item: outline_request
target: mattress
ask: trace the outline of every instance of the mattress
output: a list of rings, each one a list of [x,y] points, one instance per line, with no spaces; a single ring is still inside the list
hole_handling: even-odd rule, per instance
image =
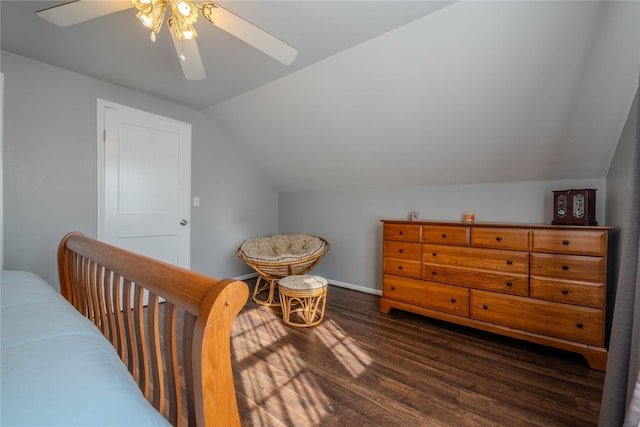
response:
[[[147,401],[111,345],[94,325],[71,306],[54,288],[32,273],[3,270],[0,274],[0,342],[1,352],[0,397],[1,403],[0,424],[4,426],[25,425],[69,426],[144,426],[148,425],[165,426],[169,423]]]

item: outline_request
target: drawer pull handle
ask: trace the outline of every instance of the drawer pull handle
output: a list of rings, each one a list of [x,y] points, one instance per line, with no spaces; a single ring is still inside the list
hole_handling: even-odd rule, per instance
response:
[[[567,270],[569,270],[569,266],[568,265],[564,265],[563,264],[562,269],[566,271]]]
[[[507,286],[511,287],[513,284],[513,282],[512,281],[508,281],[506,282]]]
[[[398,265],[398,269],[401,270],[404,268],[400,265],[399,267]]]
[[[446,233],[442,233],[442,238],[447,238],[447,234]]]
[[[404,235],[404,231],[399,231],[399,235],[402,235],[400,236]]]
[[[498,242],[502,241],[502,237],[501,236],[497,236],[496,239]]]
[[[564,295],[568,295],[569,291],[568,289],[562,289],[562,294]]]
[[[437,275],[437,271],[432,271],[432,275],[435,275],[433,276]]]
[[[489,309],[488,308],[488,305],[486,304],[485,304],[481,307],[485,310]]]
[[[454,303],[456,303],[456,298],[451,298],[451,302]]]
[[[438,255],[436,254],[438,253],[434,252],[433,251],[432,256],[436,257]]]
[[[510,265],[514,264],[513,263],[513,261],[511,260],[507,260],[507,264]]]
[[[577,328],[582,329],[584,327],[583,323],[578,323],[576,324]]]
[[[404,249],[401,248],[397,251],[400,253],[404,253]]]
[[[565,245],[569,245],[570,243],[570,241],[568,240],[564,240],[562,243]]]
[[[391,288],[390,288],[392,291],[395,290],[395,286],[391,286]]]

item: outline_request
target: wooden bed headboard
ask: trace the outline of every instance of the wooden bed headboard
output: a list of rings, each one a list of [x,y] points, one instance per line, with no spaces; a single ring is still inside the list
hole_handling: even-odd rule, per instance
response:
[[[189,426],[239,426],[240,422],[232,374],[230,339],[233,321],[248,300],[248,287],[244,282],[228,279],[219,280],[112,246],[87,237],[77,231],[63,237],[58,249],[58,267],[61,293],[79,311],[93,322],[112,344],[147,399],[175,426],[187,422]]]

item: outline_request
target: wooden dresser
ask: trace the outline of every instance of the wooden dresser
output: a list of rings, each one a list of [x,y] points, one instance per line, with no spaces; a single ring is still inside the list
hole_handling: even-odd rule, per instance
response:
[[[605,371],[607,355],[605,347],[605,309],[608,232],[613,227],[564,226],[546,225],[382,220],[384,229],[383,240],[383,295],[380,301],[380,311],[387,314],[392,307],[451,322],[583,354],[591,368]]]

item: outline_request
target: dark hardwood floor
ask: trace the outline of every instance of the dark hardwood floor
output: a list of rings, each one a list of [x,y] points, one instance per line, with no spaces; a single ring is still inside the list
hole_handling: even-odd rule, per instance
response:
[[[378,311],[379,297],[330,285],[324,323],[312,328],[293,328],[283,324],[279,310],[258,306],[251,298],[235,322],[232,337],[233,364],[237,398],[243,426],[588,426],[597,424],[604,374],[589,368],[582,356],[454,325],[405,312],[393,310],[388,316]],[[254,281],[248,280],[251,289]]]

